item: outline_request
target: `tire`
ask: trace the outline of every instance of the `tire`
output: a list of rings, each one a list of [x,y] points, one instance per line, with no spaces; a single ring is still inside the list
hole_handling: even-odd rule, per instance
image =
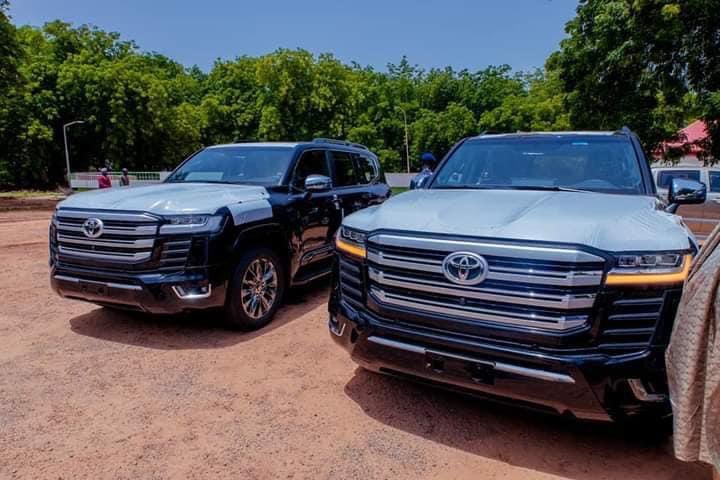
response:
[[[242,255],[235,269],[229,288],[225,306],[225,321],[232,328],[248,331],[259,329],[271,322],[284,297],[286,286],[286,276],[283,264],[278,256],[273,250],[265,248],[251,248]]]

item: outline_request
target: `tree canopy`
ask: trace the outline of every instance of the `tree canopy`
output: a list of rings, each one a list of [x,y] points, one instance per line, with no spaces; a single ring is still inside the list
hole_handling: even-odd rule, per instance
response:
[[[419,154],[428,150],[441,158],[458,139],[484,131],[514,131],[584,129],[617,129],[626,124],[639,134],[647,150],[653,150],[695,117],[707,120],[711,135],[704,145],[706,160],[720,159],[720,27],[720,0],[580,0],[575,18],[566,25],[567,37],[542,70],[516,73],[506,64],[474,71],[445,68],[425,70],[405,58],[381,71],[340,61],[331,54],[314,55],[304,50],[279,50],[263,56],[218,60],[208,72],[182,65],[160,54],[144,51],[121,35],[90,26],[74,26],[57,20],[40,27],[15,27],[8,18],[8,0],[0,0],[0,188],[53,186],[64,181],[63,125],[76,119],[86,122],[68,129],[73,171],[105,166],[138,170],[169,169],[203,145],[250,140],[306,140],[317,136],[343,138],[365,144],[377,153],[387,171],[402,171],[405,167],[405,119],[409,133],[411,161],[417,168]]]

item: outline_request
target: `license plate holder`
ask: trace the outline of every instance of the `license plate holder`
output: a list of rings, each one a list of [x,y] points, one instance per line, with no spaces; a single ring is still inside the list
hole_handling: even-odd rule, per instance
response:
[[[80,282],[79,287],[82,292],[87,294],[99,296],[103,296],[107,295],[107,286],[102,284],[96,283],[84,282]]]

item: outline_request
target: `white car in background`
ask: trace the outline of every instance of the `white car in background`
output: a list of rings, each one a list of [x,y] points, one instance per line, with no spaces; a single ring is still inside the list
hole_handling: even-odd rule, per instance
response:
[[[676,213],[682,216],[687,225],[693,232],[699,242],[703,242],[720,220],[720,168],[679,165],[670,167],[652,167],[652,174],[657,186],[658,193],[663,199],[667,198],[668,188],[673,178],[680,178],[692,180],[703,183],[707,186],[707,198],[704,203],[696,205],[681,205]]]

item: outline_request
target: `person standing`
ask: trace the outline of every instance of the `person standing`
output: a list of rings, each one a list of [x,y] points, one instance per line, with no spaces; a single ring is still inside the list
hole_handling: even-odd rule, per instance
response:
[[[410,184],[411,189],[423,188],[429,180],[432,175],[437,163],[436,159],[432,153],[426,152],[421,155],[422,166],[421,170],[412,180]]]
[[[130,181],[127,167],[122,169],[122,174],[120,178],[120,185],[123,186],[128,186],[130,185]]]
[[[713,465],[715,478],[719,478],[720,460],[720,224],[709,236],[696,258],[684,287],[666,356],[666,361],[670,398],[673,411],[673,439],[675,456],[681,460],[691,462],[699,461]]]
[[[107,168],[102,168],[98,177],[98,188],[101,189],[110,188],[112,187],[112,183],[110,177],[109,177]]]

